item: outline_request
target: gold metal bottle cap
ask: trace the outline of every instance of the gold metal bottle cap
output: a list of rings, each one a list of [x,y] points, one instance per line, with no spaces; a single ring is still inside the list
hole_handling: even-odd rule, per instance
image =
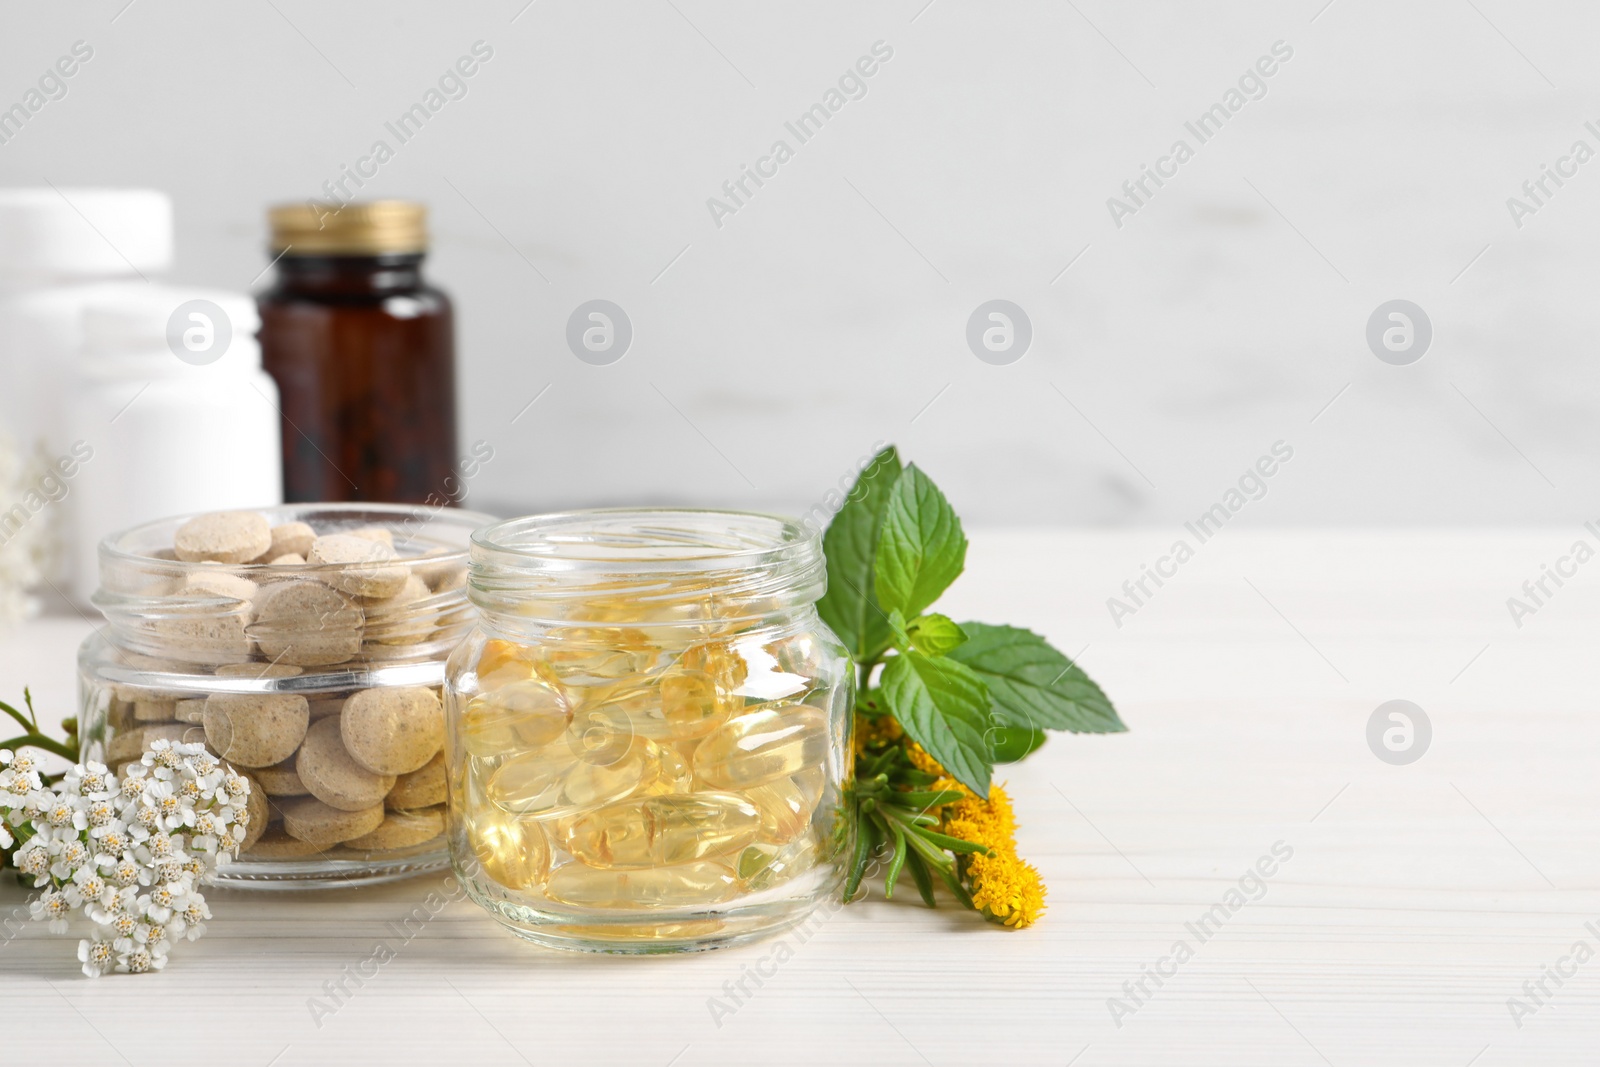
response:
[[[290,255],[366,255],[418,253],[427,251],[426,207],[420,203],[394,200],[342,204],[311,202],[275,206],[269,210],[272,253]]]

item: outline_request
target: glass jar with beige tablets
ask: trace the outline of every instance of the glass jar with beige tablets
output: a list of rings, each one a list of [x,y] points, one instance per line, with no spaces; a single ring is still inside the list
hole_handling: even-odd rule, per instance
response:
[[[477,627],[450,657],[445,758],[450,793],[448,835],[455,870],[474,899],[520,936],[547,945],[607,952],[664,952],[708,948],[750,939],[793,925],[841,888],[840,856],[850,843],[838,817],[839,794],[850,770],[852,683],[847,653],[814,611],[826,581],[819,538],[800,524],[764,515],[713,511],[629,509],[577,512],[511,520],[473,534],[469,596],[480,612]]]
[[[161,740],[202,744],[250,787],[247,832],[239,859],[217,873],[223,883],[256,888],[326,888],[400,878],[446,865],[443,683],[447,657],[470,627],[472,613],[465,594],[468,534],[491,519],[455,509],[373,504],[307,504],[171,518],[113,534],[99,548],[99,586],[93,600],[106,619],[80,648],[81,737],[85,759],[104,762],[119,772]]]

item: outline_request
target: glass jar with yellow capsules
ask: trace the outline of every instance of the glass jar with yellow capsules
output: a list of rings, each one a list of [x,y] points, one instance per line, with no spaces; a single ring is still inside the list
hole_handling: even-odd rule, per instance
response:
[[[510,520],[477,531],[472,538],[469,596],[481,611],[477,627],[452,655],[447,672],[448,835],[454,866],[469,894],[516,934],[541,944],[603,952],[644,953],[705,949],[748,940],[792,926],[841,889],[841,860],[851,843],[837,809],[851,765],[852,679],[847,652],[814,611],[826,581],[819,536],[798,523],[765,515],[715,511],[632,509],[576,512]]]

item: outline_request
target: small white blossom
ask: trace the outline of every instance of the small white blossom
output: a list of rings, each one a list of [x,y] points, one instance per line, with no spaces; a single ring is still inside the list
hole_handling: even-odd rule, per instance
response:
[[[146,768],[137,765],[128,767],[122,780],[120,786],[121,795],[125,798],[134,798],[141,795],[148,784],[144,776],[147,772]]]
[[[35,887],[45,884],[49,877],[50,857],[47,845],[34,842],[29,844],[15,854],[14,862],[20,873],[36,877]]]
[[[175,914],[168,928],[169,935],[175,939],[179,937],[192,941],[203,935],[206,929],[205,920],[212,916],[202,894],[194,893],[189,896],[189,902],[183,910]]]
[[[116,968],[118,972],[136,974],[158,971],[164,967],[166,962],[166,955],[164,946],[159,952],[154,946],[129,944],[128,949],[119,954]]]
[[[47,890],[37,899],[30,904],[30,913],[33,921],[48,921],[50,931],[54,933],[65,933],[68,928],[67,918],[73,909],[67,898],[59,891],[53,888]]]
[[[111,794],[113,778],[105,764],[92,761],[88,763],[76,766],[64,776],[64,784],[72,791],[92,799],[107,799]]]
[[[78,959],[83,965],[82,970],[87,977],[98,977],[115,967],[116,955],[112,942],[101,940],[82,940],[78,947]]]
[[[142,870],[130,855],[125,855],[113,864],[108,875],[113,884],[119,887],[132,888],[141,882],[142,876]]]
[[[182,765],[182,757],[169,740],[159,738],[145,754],[142,761],[145,766],[156,766],[169,770],[176,769]]]

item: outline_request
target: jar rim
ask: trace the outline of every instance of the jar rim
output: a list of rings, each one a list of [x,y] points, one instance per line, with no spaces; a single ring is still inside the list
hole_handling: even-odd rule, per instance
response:
[[[636,622],[702,624],[708,617],[726,620],[759,616],[816,602],[825,588],[825,566],[819,533],[795,519],[762,512],[672,507],[630,507],[578,510],[520,517],[479,529],[472,536],[469,596],[486,616],[573,622],[609,615],[620,601],[632,605],[625,614]]]
[[[100,544],[98,585],[89,602],[106,618],[108,641],[123,653],[204,667],[269,661],[309,635],[322,634],[329,643],[307,667],[411,663],[443,658],[472,620],[465,583],[469,534],[494,518],[456,508],[348,502],[344,503],[277,505],[250,509],[273,525],[305,521],[318,536],[374,526],[388,530],[398,551],[392,559],[354,565],[314,562],[283,564],[186,561],[172,558],[175,532],[193,516],[174,516],[134,526],[105,538]],[[327,592],[312,614],[281,611],[267,619],[257,611],[270,588],[322,586]],[[359,573],[364,567],[378,585],[363,587],[358,573],[352,585],[352,567]],[[349,652],[347,659],[327,662],[337,652]]]
[[[719,570],[733,565],[748,566],[810,550],[820,553],[820,535],[796,520],[777,514],[742,510],[669,507],[620,507],[570,510],[509,519],[475,530],[471,538],[473,562],[495,556],[500,563],[523,561],[540,569],[613,573],[619,570]],[[593,545],[595,541],[579,539],[586,525],[590,535],[603,531],[616,535],[630,527],[635,533],[632,552],[617,546],[617,554],[561,552],[562,546]],[[706,523],[697,530],[643,525],[673,520]],[[566,530],[567,538],[530,541],[529,536]],[[745,537],[746,543],[715,544],[711,534],[722,533],[730,543]],[[670,550],[690,546],[701,550],[673,555]],[[771,532],[757,543],[748,542],[759,535],[759,526]],[[691,532],[704,535],[697,541],[684,537]]]
[[[465,527],[476,530],[499,522],[493,515],[446,506],[355,502],[308,503],[215,509],[160,518],[121,529],[104,537],[97,546],[103,569],[107,563],[156,564],[175,573],[187,569],[217,569],[219,564],[171,559],[125,548],[123,544],[141,535],[176,528],[191,519],[218,511],[250,511],[269,516],[274,525],[320,517],[350,523],[366,518],[373,521],[401,521],[410,517],[421,517],[420,529],[435,521],[448,521],[457,528]],[[306,564],[239,563],[222,565],[229,571],[282,573],[288,575],[312,575],[338,569],[338,565]],[[467,543],[427,557],[430,561],[440,563],[465,562],[469,551]]]

